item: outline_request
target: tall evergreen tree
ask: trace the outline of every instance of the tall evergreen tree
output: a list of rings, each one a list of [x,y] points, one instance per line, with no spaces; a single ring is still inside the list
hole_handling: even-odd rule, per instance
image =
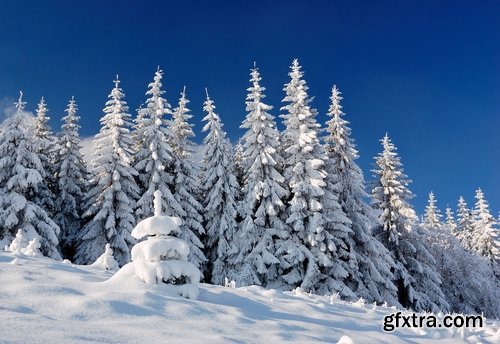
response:
[[[66,258],[73,259],[75,251],[76,241],[77,234],[81,227],[82,204],[85,190],[85,179],[87,175],[87,171],[81,150],[81,141],[79,135],[80,126],[78,123],[81,117],[77,115],[78,108],[76,102],[72,96],[65,111],[67,115],[62,118],[63,123],[59,140],[60,149],[57,155],[55,167],[56,167],[57,197],[55,206],[56,210],[54,220],[61,229],[61,249],[63,254]]]
[[[473,215],[471,243],[471,250],[482,256],[486,257],[493,262],[497,260],[500,264],[500,236],[497,230],[493,229],[496,223],[495,218],[490,214],[489,205],[480,188],[476,191],[475,199],[477,200],[474,208]]]
[[[235,171],[235,175],[240,186],[242,189],[245,183],[244,179],[245,169],[243,165],[243,160],[244,148],[242,143],[242,139],[240,139],[236,144],[234,147],[233,158]]]
[[[436,201],[433,192],[429,192],[428,204],[425,209],[424,220],[424,226],[428,229],[433,229],[437,230],[441,228],[442,224],[442,216],[439,210],[436,205]]]
[[[368,196],[365,190],[365,183],[362,171],[356,162],[358,155],[351,133],[348,121],[343,118],[344,114],[341,103],[341,93],[335,85],[332,89],[330,109],[327,114],[330,118],[327,123],[325,142],[325,149],[328,156],[326,168],[330,180],[342,209],[350,221],[351,232],[345,232],[344,239],[348,234],[349,243],[344,245],[344,247],[352,246],[356,264],[355,269],[348,266],[349,270],[348,283],[358,296],[367,300],[380,302],[387,301],[393,304],[397,304],[396,288],[392,281],[393,277],[391,270],[395,265],[388,250],[377,240],[372,236],[371,229],[376,220],[372,208],[364,201]],[[349,257],[345,262],[349,262]]]
[[[290,227],[290,242],[293,246],[284,257],[288,267],[285,271],[283,278],[290,287],[300,286],[306,290],[315,291],[324,287],[333,291],[350,291],[341,281],[343,272],[333,276],[328,270],[334,265],[332,254],[336,249],[333,236],[325,227],[327,220],[323,213],[322,201],[325,194],[326,184],[325,180],[326,174],[324,168],[325,156],[318,139],[319,125],[316,120],[317,111],[309,105],[312,99],[307,95],[308,87],[304,79],[299,62],[295,59],[289,72],[290,82],[285,85],[284,90],[286,95],[282,102],[288,103],[280,109],[285,112],[281,116],[285,129],[282,136],[282,147],[284,158],[284,177],[290,192],[288,203],[288,217],[286,222]]]
[[[287,239],[288,233],[283,219],[285,206],[282,200],[286,198],[287,192],[283,185],[285,179],[276,168],[281,158],[278,153],[279,145],[278,139],[279,135],[274,118],[269,112],[273,107],[263,102],[265,88],[260,85],[261,76],[258,70],[255,66],[251,71],[251,83],[246,100],[247,115],[241,126],[246,132],[243,137],[241,152],[242,179],[246,181],[243,191],[241,213],[242,220],[237,233],[237,240],[240,251],[235,261],[236,264],[232,273],[232,278],[240,285],[247,285],[254,284],[266,286],[280,286],[281,263],[282,257],[277,254],[281,240]],[[281,248],[281,255],[285,255],[285,250]]]
[[[199,239],[205,232],[203,225],[203,207],[198,200],[201,188],[199,181],[199,172],[193,160],[193,155],[195,151],[195,145],[190,139],[195,136],[192,127],[194,126],[188,122],[192,117],[187,105],[190,101],[186,98],[185,87],[179,100],[178,106],[173,113],[172,132],[175,140],[172,142],[173,155],[175,160],[174,165],[174,198],[186,214],[180,218],[184,221],[180,227],[181,231],[180,237],[187,242],[190,248],[189,261],[196,265],[199,269],[207,260],[203,252],[203,245]]]
[[[39,237],[42,254],[58,260],[61,257],[57,249],[59,228],[49,217],[47,213],[39,204],[39,191],[43,187],[46,174],[39,154],[39,145],[35,137],[35,121],[32,115],[24,111],[26,103],[22,99],[22,91],[16,106],[16,111],[14,115],[4,121],[0,135],[0,195],[0,224],[0,239],[5,239],[9,241],[19,232],[29,240]]]
[[[446,221],[445,223],[448,228],[450,232],[454,234],[456,230],[457,225],[455,219],[454,214],[451,208],[449,207],[447,207],[445,211]]]
[[[42,97],[38,105],[36,112],[35,121],[34,138],[36,146],[37,154],[40,159],[45,172],[44,179],[44,183],[38,187],[37,196],[35,202],[39,205],[52,217],[55,211],[55,193],[57,189],[56,184],[55,175],[56,171],[54,166],[57,152],[56,140],[48,123],[50,119],[47,115],[48,111],[44,98]]]
[[[105,245],[109,243],[116,261],[122,266],[130,261],[130,247],[136,242],[130,234],[136,222],[133,211],[139,192],[135,179],[137,172],[132,165],[133,144],[130,133],[131,119],[126,102],[123,99],[125,95],[119,85],[118,75],[114,82],[115,86],[108,97],[101,123],[101,128],[94,141],[91,188],[88,194],[88,199],[84,216],[88,221],[84,226],[78,236],[78,244],[75,261],[79,264],[85,264],[93,262],[100,256]]]
[[[230,143],[227,139],[219,116],[215,111],[214,101],[209,97],[207,91],[207,97],[204,103],[204,110],[207,114],[203,119],[206,123],[203,128],[203,132],[208,132],[203,141],[205,147],[203,161],[203,178],[205,227],[207,234],[205,245],[206,255],[208,259],[207,278],[215,284],[223,284],[225,278],[230,278],[230,269],[234,264],[234,260],[238,250],[235,244],[235,233],[237,229],[236,216],[237,218],[236,201],[239,191],[239,187],[234,172]]]
[[[461,241],[462,245],[465,249],[469,250],[471,249],[472,233],[473,229],[472,216],[471,212],[466,203],[466,202],[461,195],[458,202],[457,215],[457,226],[455,234],[456,234],[457,238]]]
[[[137,131],[134,135],[136,140],[135,168],[139,174],[138,176],[141,195],[137,203],[136,214],[139,220],[152,216],[153,193],[158,189],[162,194],[162,211],[165,215],[182,217],[187,216],[172,194],[174,187],[174,158],[171,143],[175,141],[171,129],[171,120],[164,117],[172,115],[171,105],[163,97],[162,82],[163,72],[158,68],[155,74],[153,82],[149,84],[147,93],[148,98],[144,107],[140,109],[136,123]]]
[[[394,256],[397,267],[395,271],[395,283],[398,289],[399,302],[405,307],[410,307],[416,311],[429,310],[434,311],[445,310],[449,308],[440,287],[441,282],[439,274],[435,271],[435,260],[423,244],[423,235],[417,223],[417,217],[409,202],[413,195],[408,188],[410,181],[404,173],[402,164],[394,146],[387,135],[382,139],[383,151],[375,158],[376,168],[373,172],[376,179],[372,190],[373,206],[379,213],[380,224],[373,233],[389,250]]]

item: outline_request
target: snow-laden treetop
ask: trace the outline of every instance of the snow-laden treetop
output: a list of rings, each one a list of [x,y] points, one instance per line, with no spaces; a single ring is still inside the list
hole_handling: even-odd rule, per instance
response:
[[[145,219],[139,222],[136,227],[132,230],[131,234],[134,238],[139,239],[148,236],[166,236],[172,233],[179,233],[180,231],[179,226],[182,225],[182,221],[179,217],[165,216],[161,215],[161,193],[158,189],[154,194],[154,201],[155,215],[151,217]]]

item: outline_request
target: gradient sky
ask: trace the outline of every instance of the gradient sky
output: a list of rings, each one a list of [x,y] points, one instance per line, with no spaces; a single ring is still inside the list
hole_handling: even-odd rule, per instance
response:
[[[51,124],[57,131],[68,100],[73,94],[78,102],[82,119],[82,136],[94,135],[99,129],[99,119],[115,74],[119,73],[131,110],[136,109],[145,98],[144,94],[158,64],[165,72],[164,84],[168,101],[175,105],[183,85],[187,86],[199,141],[205,86],[215,102],[229,136],[233,141],[243,134],[239,126],[245,115],[244,105],[250,69],[256,60],[268,91],[266,101],[275,107],[273,114],[278,115],[289,66],[293,58],[299,58],[312,95],[316,97],[313,105],[320,111],[319,122],[324,123],[332,84],[337,84],[344,96],[343,104],[361,155],[360,163],[369,181],[374,155],[381,149],[378,141],[387,131],[397,146],[407,173],[413,181],[411,188],[417,196],[414,201],[417,211],[423,211],[429,191],[433,190],[442,209],[449,203],[454,209],[460,194],[472,205],[475,188],[482,187],[496,216],[500,206],[500,1],[295,1],[25,1],[3,2],[0,11],[0,104],[3,108],[16,99],[20,89],[24,90],[29,109],[33,110],[41,96],[45,96],[52,116]]]

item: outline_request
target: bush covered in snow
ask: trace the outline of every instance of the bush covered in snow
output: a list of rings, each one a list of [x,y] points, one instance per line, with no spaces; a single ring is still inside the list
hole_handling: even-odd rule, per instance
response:
[[[157,190],[154,194],[155,209],[154,216],[145,219],[138,223],[130,235],[137,239],[146,239],[140,242],[133,247],[131,252],[132,262],[124,266],[117,274],[118,278],[122,274],[126,275],[132,272],[143,281],[148,284],[158,284],[163,283],[173,286],[174,290],[180,295],[187,298],[194,299],[198,298],[198,286],[200,279],[200,272],[193,263],[188,262],[189,248],[186,242],[169,234],[179,233],[179,226],[183,223],[178,217],[164,216],[161,215],[161,192]]]

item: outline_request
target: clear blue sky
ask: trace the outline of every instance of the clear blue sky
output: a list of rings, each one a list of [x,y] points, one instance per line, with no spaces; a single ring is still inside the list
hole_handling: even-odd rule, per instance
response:
[[[33,110],[41,95],[45,96],[52,114],[52,126],[58,130],[60,118],[69,98],[74,94],[79,104],[84,136],[94,135],[99,129],[98,122],[115,74],[119,74],[131,109],[136,109],[145,98],[144,93],[158,64],[166,71],[164,84],[169,102],[175,104],[183,85],[187,86],[199,139],[204,87],[208,87],[231,139],[235,141],[242,133],[238,128],[245,115],[244,104],[250,69],[255,59],[260,67],[270,104],[276,106],[272,114],[277,115],[289,66],[293,58],[299,57],[323,124],[331,87],[334,82],[343,90],[345,111],[361,154],[360,163],[368,180],[374,156],[380,149],[379,140],[387,131],[399,149],[407,173],[413,181],[414,203],[418,211],[422,211],[429,191],[434,190],[441,208],[449,204],[454,208],[460,194],[472,205],[475,189],[481,185],[496,215],[500,208],[500,1],[253,1],[24,1],[3,2],[0,13],[0,104],[15,100],[19,89],[24,89],[29,108]]]

